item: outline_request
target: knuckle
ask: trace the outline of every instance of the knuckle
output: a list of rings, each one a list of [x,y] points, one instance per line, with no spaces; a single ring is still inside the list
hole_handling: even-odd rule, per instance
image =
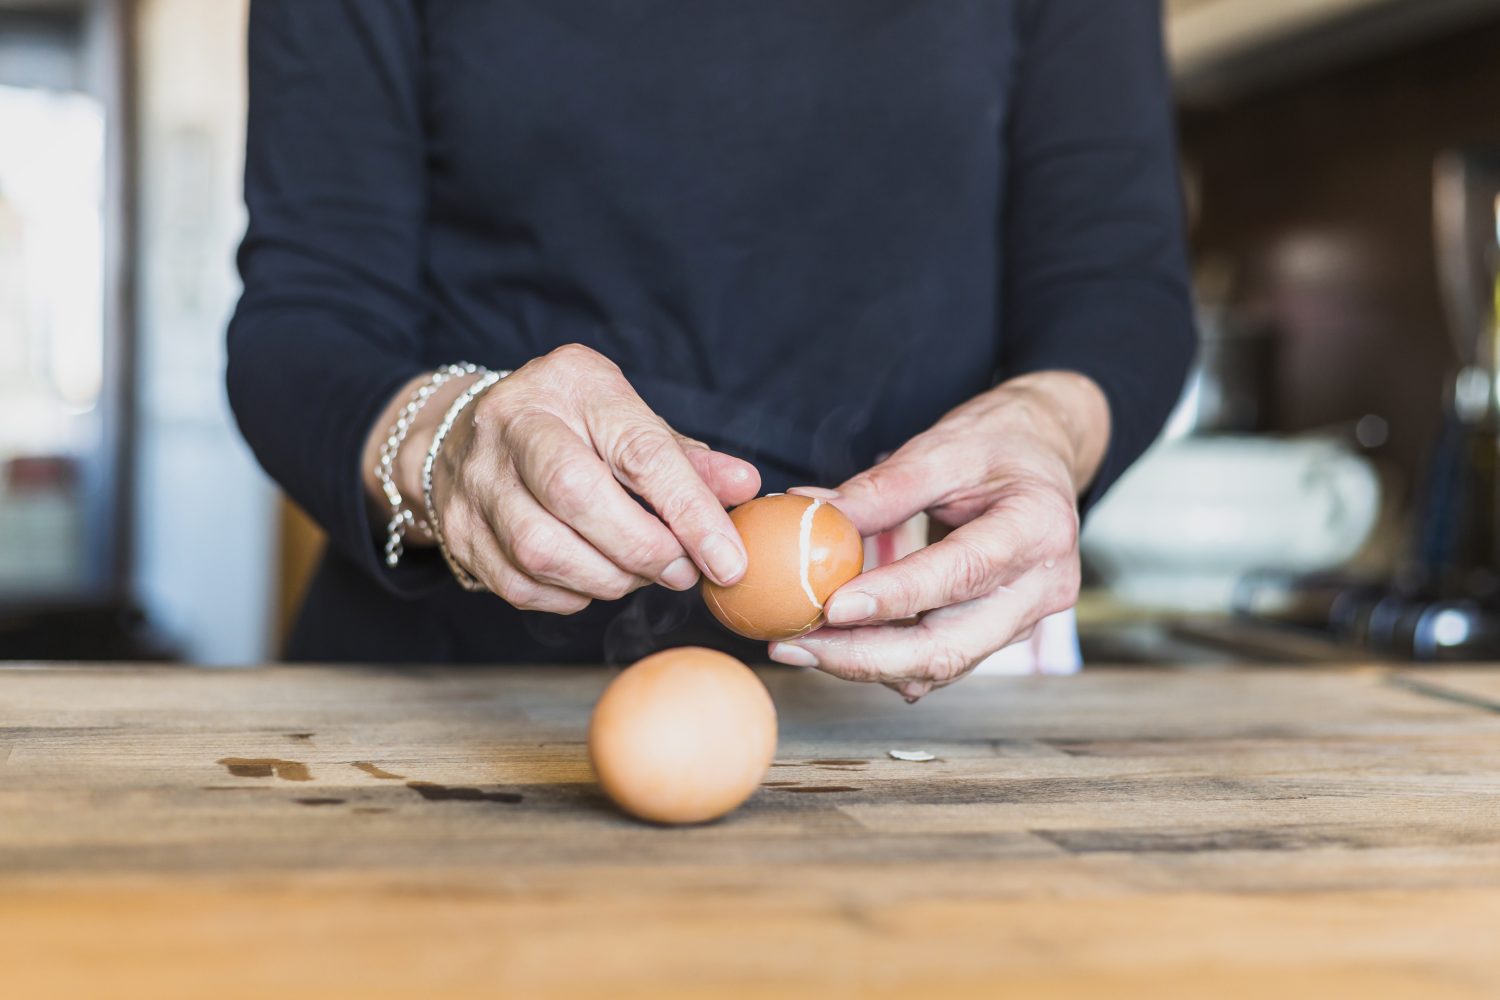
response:
[[[493,403],[485,409],[484,419],[488,422],[476,431],[507,438],[517,442],[524,442],[537,431],[539,422],[551,418],[551,414],[541,401],[529,398],[519,398],[502,405]]]
[[[668,435],[654,429],[636,428],[622,435],[616,447],[615,455],[617,467],[630,478],[649,476],[660,467],[670,448],[674,448],[675,444]]]
[[[887,617],[904,617],[932,609],[920,605],[933,603],[923,600],[923,589],[922,582],[907,575],[894,575],[887,581],[890,588],[889,597],[884,606],[878,610]]]
[[[837,674],[848,679],[865,682],[924,682],[933,678],[924,642],[916,638],[921,629],[913,629],[908,638],[895,644],[867,639],[834,640],[832,648],[828,649],[828,659],[837,664]]]
[[[541,367],[548,384],[570,392],[578,392],[581,377],[586,384],[608,386],[624,381],[623,375],[617,364],[596,350],[580,343],[569,343],[556,348],[543,357]]]
[[[597,477],[589,462],[578,458],[566,458],[557,462],[544,474],[540,486],[546,497],[567,510],[573,510],[588,500],[596,485]]]
[[[535,610],[533,605],[540,593],[539,588],[520,577],[514,576],[499,581],[497,586],[491,588],[495,593],[508,603],[520,610]]]
[[[543,525],[533,524],[521,528],[509,539],[514,561],[525,571],[532,574],[550,574],[561,568],[560,539],[555,531]]]
[[[621,551],[619,561],[622,568],[642,576],[653,578],[682,553],[680,547],[674,543],[662,538],[649,538],[634,540]]]
[[[570,366],[593,366],[602,364],[613,367],[613,363],[592,348],[580,343],[573,342],[559,346],[548,353],[545,357],[548,362],[564,364]]]
[[[860,646],[847,645],[837,654],[838,674],[846,679],[861,682],[884,681],[888,675],[871,651]]]
[[[962,600],[992,589],[993,580],[992,561],[988,553],[970,541],[956,535],[950,537],[951,557],[947,572],[954,593]]]
[[[494,591],[517,610],[568,615],[576,614],[591,605],[592,600],[586,596],[568,592],[555,591],[520,577],[516,577],[506,580],[503,587]]]
[[[878,509],[883,508],[893,491],[890,479],[881,468],[860,473],[848,480],[841,489],[844,494],[862,496],[870,504]]]
[[[968,671],[971,665],[971,659],[965,652],[947,644],[937,644],[928,655],[925,673],[928,678],[938,682],[949,682],[958,678]]]
[[[684,489],[673,489],[653,505],[659,517],[669,524],[678,525],[691,518],[701,505],[702,498],[692,491]]]
[[[1043,616],[1059,613],[1073,607],[1077,602],[1080,593],[1081,574],[1075,563],[1066,571],[1052,588],[1043,603]]]
[[[1042,526],[1041,548],[1049,555],[1059,555],[1073,550],[1077,546],[1080,524],[1076,501],[1057,490],[1039,488],[1028,491],[1027,516],[1036,524]]]
[[[1051,534],[1052,540],[1059,552],[1071,552],[1078,547],[1081,524],[1076,504],[1060,496],[1056,496],[1053,501],[1056,512],[1053,522],[1055,526]]]
[[[596,596],[607,601],[619,600],[635,590],[638,584],[635,578],[622,575],[618,575],[602,583],[596,590]]]

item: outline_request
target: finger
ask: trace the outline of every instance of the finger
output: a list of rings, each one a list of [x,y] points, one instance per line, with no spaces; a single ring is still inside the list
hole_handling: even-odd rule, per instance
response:
[[[714,493],[721,505],[731,507],[745,503],[759,494],[761,486],[759,471],[750,463],[724,453],[711,450],[701,443],[679,438],[685,454],[696,472],[710,490]]]
[[[1025,517],[1023,509],[999,508],[958,528],[941,540],[897,561],[860,575],[833,594],[825,606],[825,618],[832,625],[848,625],[871,621],[892,621],[975,599],[1008,584],[1046,558],[1049,551],[1046,528],[1038,519]]]
[[[687,590],[697,582],[697,570],[672,532],[629,496],[594,449],[558,418],[539,413],[514,422],[511,435],[521,445],[511,450],[512,460],[521,481],[540,504],[558,520],[569,526],[626,574],[657,581],[674,590]]]
[[[559,587],[542,583],[528,577],[512,565],[489,530],[482,513],[467,505],[453,504],[442,515],[446,538],[450,525],[457,531],[448,545],[454,560],[490,591],[518,609],[570,615],[581,611],[591,603],[590,597]]]
[[[617,600],[652,581],[623,571],[570,527],[557,519],[538,502],[520,482],[507,491],[503,502],[486,508],[490,524],[510,565],[537,582],[570,590],[594,599]]]
[[[591,435],[617,478],[650,505],[705,574],[723,586],[735,583],[743,576],[748,562],[743,543],[718,498],[700,476],[671,431],[637,399],[635,416],[621,421],[618,405],[608,414],[596,409],[589,414]]]
[[[958,672],[965,668],[963,652],[950,642],[944,642],[922,623],[896,625],[874,625],[853,629],[823,628],[793,641],[772,643],[768,652],[773,661],[797,666],[814,667],[846,680],[894,684],[926,679],[939,673]]]
[[[888,683],[884,685],[903,697],[908,704],[913,704],[933,689],[933,683],[929,681],[907,681],[901,682]]]
[[[929,613],[919,622],[907,624],[879,624],[849,629],[826,627],[791,642],[772,643],[769,657],[778,662],[817,668],[844,679],[878,683],[929,682],[939,687],[964,675],[991,652],[1003,646],[1033,618],[1040,616],[1037,606],[1044,586],[1026,579],[1021,586]]]

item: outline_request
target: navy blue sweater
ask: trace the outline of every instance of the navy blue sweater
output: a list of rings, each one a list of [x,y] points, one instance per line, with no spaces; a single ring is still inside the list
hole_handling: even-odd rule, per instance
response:
[[[677,429],[759,464],[768,488],[839,481],[1001,378],[1043,368],[1082,371],[1102,386],[1111,404],[1113,439],[1089,501],[1109,485],[1155,436],[1179,388],[1193,346],[1168,83],[1162,66],[1159,0],[252,0],[246,195],[251,222],[238,259],[245,288],[229,332],[228,391],[241,429],[267,471],[326,528],[332,543],[288,652],[324,659],[594,660],[683,640],[688,604],[658,590],[568,619],[518,613],[488,595],[464,595],[424,553],[395,573],[384,569],[361,487],[360,450],[377,414],[404,382],[436,364],[462,359],[509,369],[568,341],[590,345],[619,363],[646,401]]]

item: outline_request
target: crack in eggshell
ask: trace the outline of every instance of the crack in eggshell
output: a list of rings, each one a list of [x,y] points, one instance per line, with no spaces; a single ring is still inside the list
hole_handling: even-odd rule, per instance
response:
[[[703,595],[706,602],[721,620],[729,624],[731,628],[743,635],[755,630],[754,624],[742,614],[725,607],[719,599],[718,594],[710,590],[705,590]]]
[[[812,587],[810,576],[812,564],[812,547],[813,523],[818,509],[824,502],[813,498],[802,514],[799,526],[799,577],[801,586],[810,603],[821,613],[824,605],[818,598]]]

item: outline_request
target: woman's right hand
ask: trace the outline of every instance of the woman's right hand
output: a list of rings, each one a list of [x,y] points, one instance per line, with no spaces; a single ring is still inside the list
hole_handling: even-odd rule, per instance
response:
[[[745,572],[747,554],[724,508],[749,500],[759,492],[759,476],[753,465],[678,434],[642,402],[619,368],[598,352],[571,344],[532,361],[488,390],[465,409],[443,443],[433,474],[434,502],[445,540],[454,559],[489,589],[517,608],[572,614],[596,599],[615,600],[651,582],[684,591],[697,584],[700,570],[721,585],[736,582]],[[435,428],[459,387],[424,407],[401,452],[396,481],[409,502],[421,503],[420,469]]]

